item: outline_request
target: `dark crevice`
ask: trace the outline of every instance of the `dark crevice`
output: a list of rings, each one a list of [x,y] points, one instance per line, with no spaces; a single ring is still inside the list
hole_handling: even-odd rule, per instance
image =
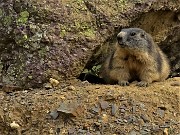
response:
[[[101,78],[92,74],[89,74],[81,73],[79,77],[78,78],[79,80],[84,81],[88,81],[89,83],[98,84],[105,84],[105,81]]]

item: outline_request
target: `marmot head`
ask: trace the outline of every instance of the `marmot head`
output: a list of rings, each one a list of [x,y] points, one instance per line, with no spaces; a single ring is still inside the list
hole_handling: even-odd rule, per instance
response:
[[[143,51],[147,51],[152,49],[152,47],[153,41],[151,36],[143,30],[139,28],[129,28],[125,29],[122,29],[120,33],[117,36],[118,43],[120,47],[126,49],[126,50]]]

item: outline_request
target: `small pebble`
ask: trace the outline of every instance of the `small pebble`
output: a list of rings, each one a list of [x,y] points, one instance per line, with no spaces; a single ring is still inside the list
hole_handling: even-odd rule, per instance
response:
[[[140,132],[141,135],[148,135],[150,133],[146,132],[148,131],[142,130]]]
[[[136,111],[136,106],[133,106],[132,109],[132,113],[135,113]]]
[[[13,123],[10,124],[10,127],[14,129],[16,129],[20,128],[19,124],[17,124],[14,120]]]
[[[117,119],[114,121],[118,124],[124,124],[123,119]]]
[[[145,107],[146,106],[142,103],[139,104],[140,108],[140,109],[145,110],[146,110]]]
[[[115,116],[118,110],[118,106],[115,104],[113,104],[112,107],[111,112],[112,116]]]
[[[50,83],[46,83],[44,86],[45,89],[52,89],[53,88],[51,84]]]
[[[106,101],[100,101],[100,105],[102,109],[107,109],[109,106],[108,102]]]
[[[94,114],[98,114],[100,112],[100,108],[98,107],[94,107],[93,106],[92,111]]]
[[[163,132],[164,132],[164,135],[168,135],[168,128],[165,128]]]
[[[51,78],[50,77],[49,81],[52,86],[55,87],[59,84],[59,81],[55,79]]]
[[[49,134],[49,135],[53,135],[54,133],[53,129],[51,128],[50,127]]]
[[[148,115],[142,114],[141,117],[145,123],[150,121],[147,116]]]
[[[59,112],[58,114],[57,110],[53,110],[55,111],[50,112],[50,115],[54,120],[57,119],[58,115],[59,117]]]
[[[121,114],[122,113],[125,113],[125,109],[120,109]]]
[[[67,89],[70,90],[75,90],[75,87],[73,86],[68,86]]]
[[[107,114],[103,114],[102,119],[103,123],[107,123],[108,122],[108,118]]]
[[[161,109],[159,109],[158,108],[157,113],[162,119],[164,117],[165,113],[165,111]]]

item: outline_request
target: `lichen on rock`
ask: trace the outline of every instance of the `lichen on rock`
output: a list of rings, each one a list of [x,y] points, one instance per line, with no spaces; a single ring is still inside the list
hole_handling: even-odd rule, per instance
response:
[[[136,26],[145,28],[150,27],[148,32],[153,30],[153,24],[146,26],[146,21],[137,21],[147,17],[154,14],[155,16],[167,13],[167,19],[160,32],[166,29],[164,33],[163,37],[168,37],[167,39],[172,40],[168,34],[172,27],[178,24],[178,19],[173,20],[172,17],[177,14],[178,14],[180,9],[177,1],[171,0],[167,2],[163,2],[155,0],[138,1],[124,0],[113,1],[113,2],[103,0],[95,1],[80,0],[76,1],[67,0],[57,1],[49,0],[35,1],[37,0],[23,1],[18,0],[10,1],[3,0],[0,4],[0,61],[1,81],[4,83],[10,83],[16,85],[27,87],[40,87],[43,83],[48,81],[51,77],[61,81],[78,77],[85,67],[89,64],[89,68],[93,67],[93,62],[98,63],[102,54],[100,53],[98,48],[105,45],[113,44],[115,41],[117,32],[123,27],[129,27]],[[162,37],[158,39],[161,44],[164,39]],[[158,25],[154,31],[158,31]],[[152,36],[156,38],[156,34]],[[173,21],[172,25],[169,24]]]

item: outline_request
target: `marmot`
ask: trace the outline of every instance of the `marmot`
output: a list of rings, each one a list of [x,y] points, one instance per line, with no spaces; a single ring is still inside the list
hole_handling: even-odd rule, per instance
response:
[[[118,83],[119,85],[124,86],[129,85],[129,81],[132,80],[138,80],[140,81],[136,84],[139,86],[143,87],[148,86],[148,84],[153,82],[156,81],[161,81],[165,80],[168,76],[170,72],[170,68],[168,60],[166,56],[161,50],[158,46],[159,45],[155,44],[150,34],[147,33],[143,30],[139,28],[125,28],[127,29],[122,29],[120,33],[117,36],[117,44],[116,44],[114,49],[111,54],[110,54],[102,65],[100,73],[100,76],[107,82],[105,83],[114,84]]]

